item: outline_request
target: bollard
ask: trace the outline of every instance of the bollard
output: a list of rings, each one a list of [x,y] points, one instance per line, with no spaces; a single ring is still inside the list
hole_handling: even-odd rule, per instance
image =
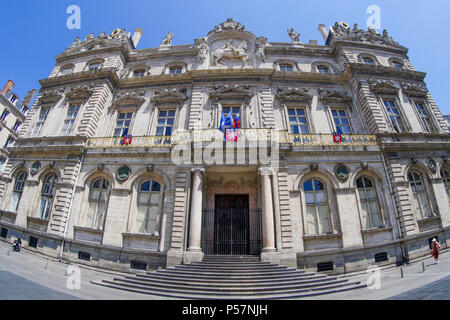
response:
[[[403,269],[401,266],[400,271],[402,280],[404,277]]]
[[[46,270],[48,266],[48,262],[47,260],[44,266],[45,271]]]
[[[426,263],[422,262],[422,267],[424,273],[425,271],[425,264]]]
[[[7,252],[7,256],[10,256],[10,249],[8,249]]]

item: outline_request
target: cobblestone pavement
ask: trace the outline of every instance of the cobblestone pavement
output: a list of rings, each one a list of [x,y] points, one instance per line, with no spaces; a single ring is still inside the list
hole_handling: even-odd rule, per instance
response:
[[[125,275],[117,272],[108,272],[81,268],[81,289],[70,290],[67,285],[68,277],[66,273],[69,265],[51,260],[45,257],[33,254],[25,250],[18,253],[10,250],[9,244],[0,241],[0,300],[18,300],[22,299],[37,300],[43,299],[58,300],[86,299],[91,300],[170,300],[169,298],[149,295],[145,295],[98,286],[90,283],[91,280],[111,279],[115,276]],[[437,299],[450,300],[450,252],[441,254],[440,264],[434,265],[431,258],[424,259],[425,271],[423,273],[422,260],[402,267],[404,277],[401,278],[400,267],[394,267],[381,270],[380,289],[371,289],[367,288],[338,293],[307,298],[309,300],[374,300],[389,299],[404,300]],[[363,274],[350,277],[366,283],[369,274]]]

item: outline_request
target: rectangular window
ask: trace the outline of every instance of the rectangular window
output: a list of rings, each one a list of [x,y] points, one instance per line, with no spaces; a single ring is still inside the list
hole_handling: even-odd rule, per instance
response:
[[[49,108],[42,108],[39,115],[39,118],[34,129],[32,136],[35,137],[39,135],[42,129],[44,123],[47,117],[50,110]]]
[[[293,71],[293,69],[292,65],[288,64],[281,64],[280,67],[280,71]]]
[[[308,134],[309,132],[306,113],[305,109],[301,108],[292,108],[288,110],[289,122],[291,133],[296,134]]]
[[[89,65],[89,71],[94,71],[99,69],[101,65],[100,63],[93,63]]]
[[[133,77],[143,77],[145,74],[145,70],[135,70],[133,73]]]
[[[175,110],[159,110],[158,120],[156,130],[156,136],[171,136],[172,134],[174,124],[175,116]]]
[[[13,137],[9,136],[4,146],[4,148],[7,148],[13,144],[15,140],[14,139]]]
[[[403,120],[401,116],[398,108],[393,100],[383,100],[383,102],[387,111],[388,115],[388,116],[395,131],[400,133],[401,132],[405,132],[405,128]]]
[[[241,106],[223,106],[222,109],[225,119],[227,118],[231,111],[232,121],[233,121],[238,119],[238,115],[242,120],[241,113]],[[243,122],[241,119],[239,126],[242,127],[241,125]]]
[[[172,74],[181,74],[182,72],[182,67],[172,67],[169,69],[169,73]]]
[[[3,121],[5,121],[9,113],[9,111],[5,110],[4,110],[1,115],[0,119]]]
[[[346,110],[342,109],[335,109],[333,110],[332,111],[332,115],[335,126],[336,132],[343,134],[350,134],[352,133],[349,121]]]
[[[422,121],[423,127],[425,132],[430,133],[434,132],[432,131],[433,127],[431,119],[423,103],[415,103],[419,116]]]
[[[38,238],[31,236],[30,235],[29,242],[29,247],[37,248],[38,240]]]
[[[73,128],[80,106],[78,105],[70,105],[67,114],[61,133],[62,136],[66,136],[70,134],[72,132]]]
[[[14,125],[13,130],[16,131],[17,131],[19,127],[21,124],[21,122],[17,120]]]
[[[118,137],[122,137],[127,135],[129,131],[130,126],[132,117],[133,116],[133,112],[120,112],[122,113],[118,113],[115,131],[114,132],[114,136]]]

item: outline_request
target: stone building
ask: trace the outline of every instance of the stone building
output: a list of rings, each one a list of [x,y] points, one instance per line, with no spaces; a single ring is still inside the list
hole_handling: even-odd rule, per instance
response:
[[[42,87],[20,130],[20,136],[10,149],[11,154],[2,177],[0,225],[3,239],[19,233],[24,235],[24,245],[43,254],[106,268],[128,270],[135,267],[157,268],[201,260],[205,254],[260,255],[261,259],[310,270],[344,272],[366,268],[368,264],[399,263],[429,254],[429,240],[435,236],[447,247],[450,222],[449,134],[443,116],[424,83],[425,73],[416,71],[407,56],[408,49],[395,42],[388,34],[337,23],[328,29],[318,26],[326,44],[302,43],[300,33],[288,29],[289,43],[270,42],[264,37],[255,35],[238,22],[228,19],[190,45],[172,45],[173,35],[170,31],[157,48],[135,49],[143,31],[138,28],[133,36],[122,29],[76,41],[56,57],[56,64],[48,78],[40,81]],[[229,114],[240,119],[239,141],[224,141],[224,135],[218,129]]]
[[[26,115],[29,109],[29,105],[36,91],[36,88],[28,92],[22,103],[17,94],[13,92],[15,84],[12,80],[8,80],[0,94],[0,148],[0,172],[3,171],[4,166],[9,156],[8,146],[12,145],[18,137],[19,127],[25,120]]]

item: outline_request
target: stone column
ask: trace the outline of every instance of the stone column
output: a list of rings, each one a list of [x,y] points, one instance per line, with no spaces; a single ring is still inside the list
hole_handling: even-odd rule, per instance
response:
[[[190,216],[189,237],[188,248],[186,254],[185,252],[184,261],[186,263],[197,262],[202,260],[204,255],[201,248],[201,239],[202,217],[202,192],[203,184],[202,186],[203,175],[206,169],[202,168],[194,168],[190,170],[193,174],[193,179],[191,193],[191,207]]]
[[[262,196],[262,227],[263,247],[261,255],[261,261],[279,262],[279,257],[276,253],[275,242],[275,231],[274,216],[273,205],[272,190],[270,176],[275,174],[273,168],[259,168],[259,173],[261,174]]]

